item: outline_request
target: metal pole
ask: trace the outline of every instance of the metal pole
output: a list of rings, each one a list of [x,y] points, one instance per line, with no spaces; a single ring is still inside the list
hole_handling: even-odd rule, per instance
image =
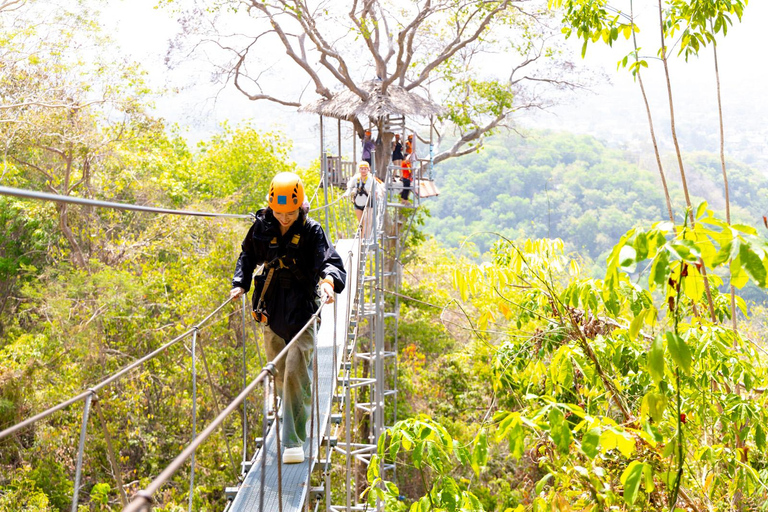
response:
[[[95,392],[91,390],[87,397],[85,399],[81,430],[77,458],[72,505],[71,512],[77,512],[81,476],[85,441],[87,432],[87,426],[91,403]]]
[[[247,362],[246,339],[246,332],[245,325],[247,301],[247,294],[243,293],[241,297],[242,307],[242,320],[243,336],[242,359],[243,389],[247,387],[248,382],[247,375]],[[247,398],[243,401],[242,418],[242,432],[243,436],[242,457],[242,467],[244,468],[247,460],[248,444],[248,433],[247,410]]]
[[[270,384],[273,380],[274,365],[270,363],[264,368],[269,368],[269,377],[264,383],[264,394],[262,414],[262,433],[261,460],[262,464],[260,478],[259,512],[263,512],[264,504],[266,465],[266,461],[268,453],[267,443],[268,427],[268,414],[270,399],[269,392]]]
[[[216,394],[213,380],[207,364],[207,359],[205,355],[204,346],[201,338],[198,340],[200,347],[202,360],[208,381],[215,408],[217,417],[220,414],[221,410]],[[230,444],[230,439],[226,432],[223,432],[228,454],[232,468],[234,480],[238,480],[237,467],[234,460]]]
[[[192,440],[196,439],[196,398],[197,394],[196,355],[196,344],[198,329],[195,327],[192,338],[191,354],[192,356],[192,397],[193,401],[192,406]],[[189,504],[188,508],[189,512],[192,512],[194,493],[195,461],[195,452],[193,452],[191,458],[190,480],[189,499]]]
[[[276,450],[277,472],[278,496],[279,512],[283,512],[282,478],[282,460],[281,437],[281,430],[279,422],[277,391],[273,392],[273,423],[275,427]],[[276,390],[275,376],[272,380],[273,385],[272,389]],[[266,448],[266,438],[262,446]],[[266,458],[266,450],[264,456]],[[285,367],[287,369],[287,363]]]
[[[113,471],[120,495],[121,504],[125,508],[128,503],[127,497],[121,475],[121,468],[115,454],[110,434],[109,433],[107,425],[98,397],[94,401],[95,408],[101,424],[106,445],[108,458]]]
[[[323,186],[325,205],[328,205],[328,181],[327,176],[328,172],[327,165],[327,158],[325,153],[324,130],[323,116],[321,114],[320,119],[321,154],[321,175],[323,182]],[[325,232],[329,234],[329,214],[327,206],[325,209]]]
[[[433,120],[433,116],[430,116],[430,151],[429,174],[429,180],[432,181],[433,179],[433,165],[434,156],[433,133],[433,126],[434,122]]]
[[[376,314],[374,322],[374,348],[375,354],[374,358],[375,378],[376,382],[374,392],[375,405],[372,409],[374,416],[374,443],[377,443],[384,430],[384,420],[383,416],[384,410],[383,388],[385,384],[383,359],[384,343],[384,306],[383,295],[380,289],[383,282],[383,256],[381,248],[378,226],[379,207],[376,188],[378,184],[374,181],[373,185],[374,217],[373,235],[374,251],[374,267],[375,285],[374,296],[376,307]],[[382,510],[381,500],[377,496],[376,505],[377,510]]]

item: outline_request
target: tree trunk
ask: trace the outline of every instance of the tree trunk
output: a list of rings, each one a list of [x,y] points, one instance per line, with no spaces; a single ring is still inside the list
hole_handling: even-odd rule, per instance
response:
[[[675,149],[681,177],[682,183],[692,229],[695,225],[695,217],[693,211],[689,193],[682,159],[682,155],[676,133],[673,98],[668,63],[665,40],[662,4],[661,0],[658,1],[658,8],[660,25],[661,47],[661,56],[664,68],[669,104],[671,133]],[[706,273],[706,269],[703,264],[703,260],[699,258],[701,265],[700,270],[703,280],[712,322],[715,323],[717,319],[715,312],[709,284]]]
[[[71,229],[68,224],[68,205],[65,203],[57,203],[57,208],[59,212],[59,225],[62,232],[69,244],[72,250],[72,257],[75,264],[78,268],[86,268],[86,263],[82,251]]]
[[[713,40],[713,48],[715,75],[716,80],[719,121],[720,139],[720,156],[724,187],[726,215],[726,220],[729,226],[731,224],[729,187],[726,168],[726,164],[724,150],[724,127],[721,96],[721,90],[717,52],[717,44]],[[737,332],[737,312],[735,302],[735,290],[734,285],[729,283],[730,287],[730,302],[732,329]]]
[[[674,224],[674,216],[669,193],[668,187],[665,176],[655,133],[654,125],[648,99],[641,76],[640,68],[638,66],[636,74],[645,106],[648,119],[650,133],[651,137],[657,164],[664,193],[669,217],[671,222]],[[635,54],[635,61],[639,61],[636,36],[633,29],[632,35]],[[631,20],[634,29],[634,21],[633,2],[630,2],[630,12]]]
[[[687,207],[689,208],[689,213],[692,227],[695,222],[686,179],[680,146],[677,138],[675,122],[674,108],[667,53],[666,50],[662,4],[661,0],[658,0],[661,42],[661,57],[663,64],[668,96],[670,119],[671,133],[674,145]]]
[[[639,70],[638,69],[637,75],[639,84],[648,116],[649,128],[655,155],[666,203],[669,219],[674,225],[674,216],[671,204],[671,200],[664,172],[654,128],[650,107]]]

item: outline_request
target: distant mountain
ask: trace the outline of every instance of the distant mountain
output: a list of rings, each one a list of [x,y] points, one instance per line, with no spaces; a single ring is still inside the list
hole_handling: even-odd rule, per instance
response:
[[[434,172],[441,195],[428,203],[432,216],[426,223],[426,231],[449,246],[457,246],[469,235],[481,252],[486,252],[497,237],[486,232],[497,232],[514,239],[525,237],[562,237],[570,250],[576,251],[601,265],[610,249],[627,230],[637,225],[650,223],[668,218],[655,158],[652,153],[613,148],[592,136],[540,131],[523,136],[513,135],[492,139],[480,152],[442,163]],[[768,214],[768,179],[744,164],[728,161],[733,222],[743,222],[756,226],[762,224],[762,215]],[[708,152],[684,155],[689,188],[696,204],[705,198],[715,210],[724,210],[724,196],[719,157]],[[677,219],[683,215],[684,202],[676,159],[665,155],[665,170]]]

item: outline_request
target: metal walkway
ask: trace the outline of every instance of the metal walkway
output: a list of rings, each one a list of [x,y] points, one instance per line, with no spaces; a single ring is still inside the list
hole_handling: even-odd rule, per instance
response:
[[[318,461],[319,447],[328,429],[334,392],[346,343],[350,320],[347,311],[355,299],[358,268],[359,263],[358,240],[342,239],[336,245],[337,252],[345,262],[351,261],[347,273],[347,281],[344,291],[336,296],[335,307],[328,307],[323,310],[317,337],[319,425],[315,425],[315,434],[311,449],[312,457],[310,461],[310,439],[304,444],[305,460],[302,464],[282,465],[282,509],[279,502],[280,496],[278,485],[278,461],[276,451],[276,436],[275,429],[279,426],[278,422],[273,422],[262,448],[258,450],[242,483],[237,490],[237,494],[226,510],[230,512],[275,511],[281,510],[285,512],[302,510],[308,493],[308,478]],[[264,471],[264,481],[262,490],[262,475]],[[316,432],[322,433],[319,440]]]

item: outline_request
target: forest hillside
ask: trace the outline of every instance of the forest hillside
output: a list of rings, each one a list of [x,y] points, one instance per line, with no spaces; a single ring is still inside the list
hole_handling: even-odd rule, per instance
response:
[[[373,246],[376,260],[387,258],[403,277],[398,294],[377,285],[362,292],[387,298],[382,323],[356,331],[364,360],[371,361],[371,342],[381,334],[397,368],[383,394],[394,394],[397,418],[377,440],[368,434],[375,406],[370,393],[345,433],[377,447],[370,460],[357,458],[358,495],[372,511],[380,499],[388,512],[715,511],[768,511],[768,337],[765,307],[750,304],[748,291],[768,289],[768,241],[762,215],[768,214],[768,184],[739,162],[729,162],[732,219],[726,219],[719,158],[706,154],[662,155],[671,192],[669,217],[651,151],[630,154],[579,134],[543,132],[491,139],[481,152],[443,162],[435,171],[441,195],[423,209],[399,208],[404,231],[401,254]],[[150,485],[265,365],[261,330],[229,296],[234,266],[253,211],[263,207],[269,183],[277,171],[297,171],[316,208],[325,206],[318,165],[298,166],[288,158],[290,143],[286,134],[261,132],[248,123],[221,126],[217,134],[194,144],[152,112],[153,93],[143,67],[119,56],[99,28],[93,10],[63,12],[42,1],[0,2],[0,37],[1,186],[120,203],[240,215],[238,219],[166,215],[0,196],[0,432],[9,432],[0,439],[0,512],[110,512]],[[270,396],[252,396],[195,450],[195,466],[185,462],[153,495],[155,512],[218,511],[227,507],[226,487],[238,481],[240,454],[254,448]],[[497,118],[488,131],[512,121],[519,100],[514,84],[483,79],[460,60],[450,60],[436,70],[452,92],[452,120],[472,138],[476,119]],[[742,1],[703,4],[687,0],[666,2],[664,33],[688,31],[680,42],[703,49],[743,11]],[[632,37],[638,30],[598,2],[555,0],[567,26],[589,43]],[[538,32],[513,2],[423,2],[422,8],[472,23],[495,12],[504,29],[521,22],[526,35]],[[371,16],[392,14],[375,2],[354,2],[364,21],[349,35],[355,49],[379,31]],[[426,23],[425,36],[443,36],[458,59],[491,46],[495,63],[500,61],[493,36],[461,52],[451,36]],[[371,366],[349,364],[341,380],[366,392]],[[353,226],[352,205],[339,200],[328,224]],[[280,20],[308,7],[295,1],[265,29],[269,36]],[[330,502],[341,504],[346,482],[325,489]],[[86,413],[97,385],[118,372],[121,378],[99,388],[90,420]],[[63,403],[48,416],[14,431],[11,427]],[[429,65],[412,86],[418,90],[430,84]],[[237,3],[217,2],[220,8],[252,14]],[[429,53],[435,47],[408,39],[407,45]],[[478,250],[455,250],[467,236]],[[337,464],[329,470],[336,482],[346,476]],[[686,167],[690,200],[678,170]],[[625,59],[637,74],[650,68]],[[460,114],[477,107],[475,122]],[[253,9],[269,9],[270,2],[252,2]],[[399,73],[415,71],[404,62]]]
[[[494,137],[478,152],[441,164],[436,172],[441,195],[427,204],[433,218],[426,220],[426,231],[448,246],[457,246],[467,237],[485,254],[497,238],[490,230],[513,239],[546,237],[563,239],[568,251],[576,251],[595,262],[602,270],[609,251],[626,231],[641,224],[665,218],[664,196],[652,151],[634,153],[608,146],[594,137],[565,132],[531,131],[521,136],[514,134]],[[731,188],[732,214],[736,222],[759,223],[768,212],[768,179],[757,170],[739,162],[729,161],[729,183]],[[688,155],[687,170],[690,189],[696,203],[706,199],[716,212],[724,210],[720,161],[717,155],[698,152]],[[676,168],[670,154],[666,161],[666,171],[674,204],[684,204]]]

